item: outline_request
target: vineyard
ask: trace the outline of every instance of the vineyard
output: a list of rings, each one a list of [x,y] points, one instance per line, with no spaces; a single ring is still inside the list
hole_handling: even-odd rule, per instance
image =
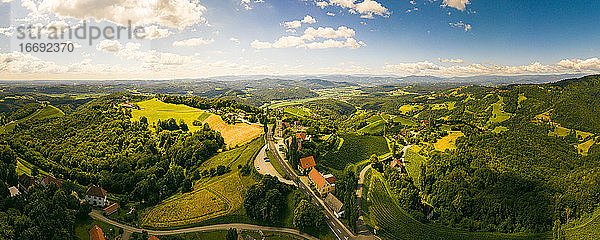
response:
[[[328,152],[324,157],[323,164],[334,169],[344,169],[348,163],[354,163],[366,160],[373,154],[382,155],[390,152],[389,150],[387,142],[385,138],[380,136],[362,136],[354,134],[341,134],[341,136],[344,140],[339,150]]]
[[[168,228],[186,226],[197,224],[207,220],[227,215],[233,215],[238,214],[240,209],[243,209],[243,201],[245,190],[255,182],[248,176],[241,176],[236,165],[244,165],[251,161],[255,154],[262,147],[264,143],[262,138],[257,138],[248,144],[219,154],[204,162],[200,167],[202,169],[209,169],[219,165],[227,166],[231,167],[232,171],[224,175],[211,178],[205,178],[194,184],[194,191],[184,194],[180,194],[173,197],[152,208],[145,210],[140,217],[140,222],[144,227],[161,228]]]
[[[369,207],[370,211],[370,218],[377,232],[377,235],[387,240],[399,240],[404,239],[408,240],[417,239],[444,240],[460,240],[467,239],[472,240],[483,239],[487,240],[500,239],[551,239],[551,233],[547,234],[509,234],[495,233],[473,232],[468,232],[430,224],[424,224],[414,219],[395,202],[388,191],[381,177],[377,175],[373,175],[371,179],[372,183],[368,194],[371,202]]]

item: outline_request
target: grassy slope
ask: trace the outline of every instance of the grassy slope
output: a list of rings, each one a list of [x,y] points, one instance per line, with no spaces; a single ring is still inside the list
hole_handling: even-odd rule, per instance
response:
[[[449,135],[440,139],[435,143],[434,144],[435,149],[440,151],[444,151],[447,149],[456,149],[456,147],[455,143],[458,138],[465,135],[462,132],[458,131],[454,131],[449,133]]]
[[[369,198],[371,202],[370,209],[371,212],[370,217],[377,230],[378,235],[384,239],[405,239],[410,240],[414,239],[449,240],[470,239],[468,240],[485,239],[549,239],[548,234],[540,234],[536,235],[530,234],[508,234],[475,232],[469,232],[452,229],[446,227],[420,223],[410,216],[407,212],[400,208],[395,200],[391,196],[381,177],[373,175],[371,187],[369,194]]]
[[[252,177],[239,175],[238,165],[244,165],[251,162],[256,154],[264,144],[262,138],[257,138],[248,144],[219,154],[208,160],[199,167],[202,169],[209,169],[221,165],[227,166],[231,167],[232,171],[224,175],[200,180],[194,184],[194,191],[184,194],[178,194],[164,201],[160,204],[143,212],[140,218],[142,225],[157,228],[169,228],[196,225],[200,224],[205,221],[219,217],[230,216],[232,221],[247,222],[243,208],[243,195],[245,191],[250,185],[254,184]]]
[[[499,101],[493,104],[492,105],[493,110],[492,111],[492,116],[489,121],[491,122],[489,123],[500,123],[507,120],[511,117],[511,114],[504,112],[503,107],[504,101],[503,103],[502,97]]]
[[[132,119],[138,119],[143,116],[147,118],[149,123],[154,123],[159,120],[166,120],[173,117],[176,121],[183,120],[187,124],[191,131],[200,130],[203,126],[193,126],[193,122],[196,120],[209,124],[211,128],[220,132],[228,146],[234,147],[237,145],[242,145],[259,136],[262,132],[262,128],[258,126],[241,123],[233,125],[229,125],[222,120],[220,116],[211,114],[199,109],[180,104],[173,104],[161,102],[157,99],[153,99],[137,103],[141,110],[132,110]]]
[[[311,115],[309,114],[311,113],[307,110],[309,109],[301,108],[286,108],[285,111],[285,113],[289,113],[290,114],[299,117],[303,117]]]
[[[345,140],[338,151],[333,151],[328,153],[324,156],[322,164],[335,169],[344,169],[348,163],[354,163],[366,160],[373,154],[382,155],[389,152],[388,144],[384,137],[378,136],[363,136],[352,134],[342,134],[341,137]]]

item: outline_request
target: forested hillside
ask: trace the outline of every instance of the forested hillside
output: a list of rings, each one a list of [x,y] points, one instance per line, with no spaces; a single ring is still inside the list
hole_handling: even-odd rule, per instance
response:
[[[87,186],[91,184],[101,185],[112,194],[122,195],[131,201],[141,201],[152,204],[164,199],[180,189],[185,178],[191,178],[192,170],[214,154],[223,146],[224,142],[219,133],[206,127],[201,131],[189,132],[183,127],[173,131],[166,130],[159,126],[155,128],[149,126],[145,118],[131,121],[131,109],[118,107],[117,103],[121,102],[123,97],[128,95],[117,94],[103,97],[92,101],[82,106],[75,112],[59,118],[43,119],[33,119],[18,123],[13,130],[2,135],[1,144],[9,146],[18,158],[30,163],[44,171],[51,173],[61,179],[67,179],[80,186]],[[184,169],[188,169],[188,174],[184,173]]]

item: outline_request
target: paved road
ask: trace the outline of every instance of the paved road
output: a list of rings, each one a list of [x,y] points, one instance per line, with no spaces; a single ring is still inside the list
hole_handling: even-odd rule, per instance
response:
[[[256,158],[255,157],[254,165],[257,170],[260,174],[274,176],[278,178],[278,180],[284,183],[292,185],[297,186],[295,182],[286,179],[281,176],[276,170],[271,163],[267,162],[265,162],[264,157],[266,157],[266,151],[267,145],[265,145],[260,151]],[[270,159],[271,161],[275,161],[275,159]]]
[[[246,224],[223,224],[188,228],[173,230],[158,231],[154,230],[148,230],[136,228],[131,226],[119,223],[109,219],[103,216],[101,212],[97,210],[93,210],[89,215],[94,219],[100,221],[119,227],[124,229],[125,232],[135,232],[140,233],[144,230],[148,232],[149,235],[161,236],[162,235],[171,235],[188,233],[197,232],[202,232],[220,230],[227,230],[231,228],[249,230],[258,231],[258,230],[291,234],[302,237],[309,240],[318,240],[318,239],[307,234],[301,233],[298,230],[292,229],[273,227],[269,227]]]
[[[305,183],[301,181],[297,174],[292,170],[292,168],[287,161],[283,160],[280,154],[277,150],[277,147],[273,141],[271,128],[267,136],[269,149],[274,153],[276,159],[280,164],[288,176],[290,176],[291,180],[295,182],[300,190],[311,199],[312,203],[318,206],[322,206],[324,210],[323,211],[326,217],[326,222],[331,230],[333,231],[337,238],[343,240],[356,239],[356,236],[351,233],[335,216],[324,203]]]

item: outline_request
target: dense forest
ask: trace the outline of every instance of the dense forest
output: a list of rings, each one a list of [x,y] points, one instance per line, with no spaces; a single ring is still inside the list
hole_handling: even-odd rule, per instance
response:
[[[1,141],[16,153],[17,158],[34,165],[42,170],[54,174],[57,178],[73,181],[77,186],[99,185],[113,194],[121,195],[130,200],[153,204],[179,191],[185,178],[189,178],[195,168],[223,147],[224,141],[220,134],[206,126],[200,131],[190,132],[180,124],[175,124],[176,128],[168,124],[176,120],[169,119],[155,129],[151,129],[146,119],[132,120],[130,110],[115,105],[122,100],[124,94],[115,94],[96,99],[80,107],[74,112],[63,117],[46,119],[33,119],[18,123],[13,130],[2,135]]]

